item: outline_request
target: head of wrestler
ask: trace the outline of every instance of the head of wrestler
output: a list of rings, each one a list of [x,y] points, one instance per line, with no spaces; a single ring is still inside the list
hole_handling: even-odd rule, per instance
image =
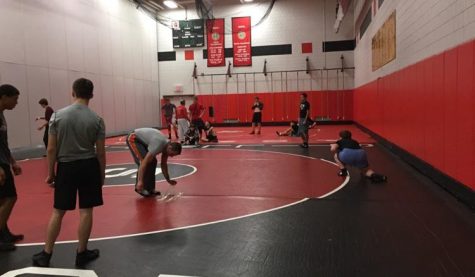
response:
[[[171,157],[181,154],[182,148],[181,144],[177,142],[171,142],[167,145],[166,150],[166,154]]]

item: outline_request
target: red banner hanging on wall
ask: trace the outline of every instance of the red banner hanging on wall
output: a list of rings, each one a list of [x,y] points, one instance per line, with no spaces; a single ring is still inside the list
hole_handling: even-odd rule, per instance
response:
[[[251,17],[232,17],[233,47],[233,66],[252,66],[251,31]]]
[[[224,47],[225,49],[224,30],[224,19],[213,19],[206,21],[207,31],[207,63],[208,67],[219,66],[225,66],[225,54]]]

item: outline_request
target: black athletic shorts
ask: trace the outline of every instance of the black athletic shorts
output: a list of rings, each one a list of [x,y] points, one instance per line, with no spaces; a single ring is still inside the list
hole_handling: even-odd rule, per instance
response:
[[[17,195],[14,179],[11,169],[11,166],[8,164],[0,164],[1,168],[4,170],[6,179],[5,178],[5,183],[2,185],[0,185],[0,198],[5,198],[16,197]]]
[[[203,131],[204,127],[204,121],[200,118],[196,119],[194,119],[192,120],[192,124],[194,124],[197,129],[201,132],[202,129]]]
[[[55,182],[54,203],[54,208],[61,210],[74,210],[76,206],[76,195],[79,195],[79,208],[82,209],[90,208],[103,205],[101,175],[99,161],[95,158],[94,158],[67,162],[59,162],[57,166],[57,174]]]
[[[254,112],[253,114],[252,123],[261,123],[262,121],[262,113],[260,112]]]

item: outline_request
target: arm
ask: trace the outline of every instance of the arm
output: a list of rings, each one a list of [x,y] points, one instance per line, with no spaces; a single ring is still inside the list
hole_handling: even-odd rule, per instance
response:
[[[306,112],[306,115],[304,120],[304,124],[308,123],[307,122],[308,117],[309,119],[310,112],[310,108],[308,108]]]
[[[97,158],[99,162],[101,174],[101,184],[104,185],[105,179],[105,167],[106,163],[105,144],[105,139],[98,139],[95,144],[96,144],[96,152]]]
[[[44,128],[49,125],[49,121],[48,123],[47,121],[39,127],[36,129],[41,130]]]
[[[332,153],[333,152],[338,152],[338,148],[339,148],[338,144],[335,143],[330,145]]]
[[[161,160],[161,166],[162,172],[165,178],[170,185],[176,185],[177,182],[175,180],[171,180],[168,171],[168,164],[167,166],[168,155],[164,153],[162,153]]]
[[[13,158],[14,157],[10,155],[10,159],[11,165],[14,175],[20,175],[22,174],[22,170],[20,166],[15,162],[17,161]]]
[[[201,112],[199,116],[201,119],[202,117],[205,113],[205,110],[207,110],[203,107],[202,106]]]
[[[46,183],[50,184],[50,185],[54,183],[55,179],[55,166],[57,159],[57,139],[56,135],[51,135],[50,133],[48,140],[47,154],[48,168],[48,176],[46,180]]]

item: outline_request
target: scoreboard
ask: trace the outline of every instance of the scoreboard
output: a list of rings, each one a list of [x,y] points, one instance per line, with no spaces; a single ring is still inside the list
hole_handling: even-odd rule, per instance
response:
[[[173,48],[181,48],[200,47],[204,47],[204,21],[201,19],[197,19],[193,20],[184,20],[176,21],[172,23]]]

